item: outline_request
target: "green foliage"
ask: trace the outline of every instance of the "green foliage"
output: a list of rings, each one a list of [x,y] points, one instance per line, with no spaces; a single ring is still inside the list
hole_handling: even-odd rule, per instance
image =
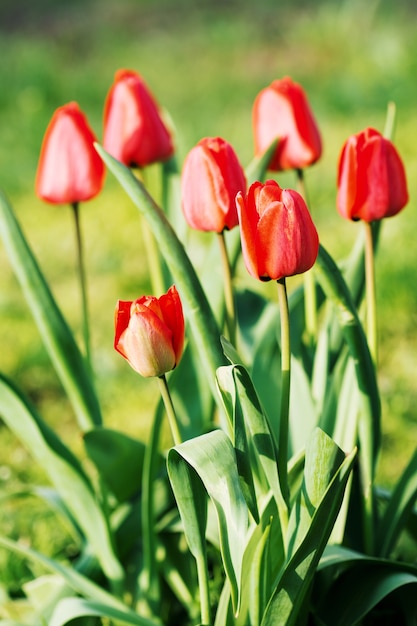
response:
[[[305,290],[302,282],[289,294],[292,351],[288,470],[288,498],[283,496],[279,473],[280,379],[279,312],[271,293],[241,279],[237,233],[227,233],[238,307],[239,340],[236,346],[221,337],[225,306],[215,267],[218,253],[207,238],[192,239],[181,220],[178,167],[173,161],[148,172],[143,182],[98,147],[112,175],[108,192],[122,206],[121,194],[113,192],[118,181],[159,243],[163,281],[177,283],[185,306],[188,340],[183,360],[168,379],[184,442],[171,449],[164,431],[164,410],[161,404],[143,413],[151,416],[141,439],[126,432],[122,403],[116,427],[108,425],[73,331],[49,285],[50,263],[44,269],[25,237],[9,201],[1,195],[0,234],[10,264],[41,335],[46,351],[77,420],[69,426],[79,440],[74,452],[59,428],[52,427],[21,388],[2,374],[0,378],[0,412],[5,429],[23,444],[52,486],[26,488],[70,533],[71,552],[50,555],[6,536],[0,524],[0,547],[25,562],[25,583],[16,592],[6,580],[0,584],[0,623],[61,626],[75,619],[87,624],[187,625],[244,626],[287,624],[355,624],[368,619],[385,624],[395,611],[402,624],[415,622],[416,548],[416,452],[390,492],[383,494],[377,485],[377,467],[384,432],[377,372],[372,362],[361,318],[364,287],[363,241],[360,235],[345,261],[338,263],[323,245],[313,272],[319,324],[317,336],[307,341],[305,331]],[[209,132],[222,111],[217,134],[231,127],[244,155],[249,133],[236,104],[271,79],[271,66],[256,63],[256,72],[242,53],[253,32],[239,14],[231,26],[226,19],[205,30],[215,59],[206,73],[198,66],[198,77],[213,73],[210,112],[200,116],[206,97],[196,89],[194,122],[182,136],[186,146]],[[46,46],[25,67],[38,66],[37,86],[17,97],[19,89],[3,67],[10,89],[1,95],[2,111],[33,106],[41,93],[41,109],[27,116],[36,128],[28,143],[37,146],[52,104],[71,93],[72,77],[60,78]],[[324,93],[317,97],[328,128],[348,112],[354,124],[386,94],[377,80],[364,95],[364,76],[352,86],[348,72],[333,72],[327,60],[321,74]],[[316,74],[310,71],[326,41],[329,60],[358,11],[354,3],[344,3],[344,19],[335,20],[334,8],[320,4],[321,28],[312,29],[309,20],[298,17],[287,37],[297,69],[300,65],[296,52],[308,27],[313,53],[299,73],[314,85]],[[252,89],[230,84],[230,67],[224,72],[224,53],[231,40],[237,48],[235,70],[244,66]],[[90,92],[91,66],[87,64],[74,91],[94,108],[99,96]],[[328,171],[321,176],[322,192],[312,180],[313,194],[319,199],[318,220],[328,209]],[[248,180],[265,179],[269,153],[247,166]],[[175,94],[173,111],[180,111],[185,97],[176,80],[165,85],[163,96]],[[148,39],[143,58],[158,59],[154,46],[162,46],[169,35],[158,34],[153,45]],[[267,1],[258,8],[264,24],[275,14],[275,4]],[[358,41],[359,33],[352,33],[339,57],[346,60]],[[186,1],[179,3],[187,24],[199,22]],[[396,85],[413,61],[409,59],[392,70]],[[91,31],[93,45],[107,40],[105,30]],[[7,503],[24,498],[19,489],[7,495]],[[110,78],[101,71],[97,80],[103,91]],[[384,67],[380,42],[373,38],[376,54]],[[177,47],[172,63],[176,69],[182,56]],[[345,122],[332,133],[338,138],[347,129]],[[231,88],[230,103],[225,104],[225,87]],[[140,7],[151,15],[151,3],[143,2]],[[364,10],[362,18],[372,24],[372,14]],[[24,173],[34,169],[24,156]],[[194,50],[195,39],[189,37],[188,54]],[[136,58],[132,47],[125,61]],[[390,244],[396,230],[386,233]],[[306,18],[312,9],[304,2]],[[337,24],[334,38],[327,33]],[[204,15],[214,18],[208,6]]]

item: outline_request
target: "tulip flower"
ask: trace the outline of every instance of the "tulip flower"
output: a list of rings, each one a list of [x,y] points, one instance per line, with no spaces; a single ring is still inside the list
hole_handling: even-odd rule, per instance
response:
[[[152,296],[144,296],[134,301],[118,301],[115,316],[115,334],[114,347],[129,363],[133,369],[144,377],[159,377],[175,368],[182,356],[184,341],[184,319],[181,301],[174,285],[167,292],[159,298]]]
[[[204,138],[190,151],[184,162],[182,178],[182,204],[185,217],[189,225],[196,230],[205,231],[213,231],[219,233],[226,229],[230,230],[238,224],[238,220],[235,200],[237,192],[246,192],[246,178],[242,167],[232,146],[226,140],[218,138]]]
[[[338,183],[337,206],[338,210],[343,217],[353,220],[362,220],[370,222],[397,214],[408,203],[408,195],[405,171],[400,156],[392,143],[373,128],[368,128],[355,135],[349,137],[342,149],[338,170]]]
[[[136,72],[122,69],[116,72],[114,82],[107,96],[104,112],[104,134],[103,143],[104,147],[112,156],[128,166],[144,167],[152,163],[169,159],[174,152],[171,136],[161,117],[160,111],[156,102],[144,81]]]
[[[304,91],[300,85],[294,82],[288,77],[273,81],[271,85],[262,90],[255,99],[253,110],[253,125],[255,145],[255,153],[260,156],[274,140],[278,138],[278,146],[269,166],[270,171],[277,171],[289,169],[301,169],[314,163],[320,158],[322,151],[322,144],[319,130]]]
[[[308,209],[302,196],[294,190],[281,188],[275,180],[269,180],[264,184],[256,182],[251,185],[245,197],[240,192],[236,198],[240,225],[243,256],[248,270],[251,275],[263,281],[276,280],[305,272],[313,266],[318,254],[319,238]]]
[[[70,102],[56,110],[47,128],[42,144],[35,185],[36,193],[41,199],[54,204],[72,204],[91,199],[101,191],[103,185],[105,172],[103,162],[94,148],[95,136],[89,125],[86,117],[76,102]]]

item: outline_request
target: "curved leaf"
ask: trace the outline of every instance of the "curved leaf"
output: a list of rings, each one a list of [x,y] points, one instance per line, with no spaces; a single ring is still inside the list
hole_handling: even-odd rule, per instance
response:
[[[83,437],[88,455],[97,467],[100,475],[120,503],[131,498],[140,491],[145,448],[145,444],[121,432],[101,427],[86,432]]]
[[[393,490],[386,509],[378,525],[377,540],[377,553],[382,557],[388,557],[407,521],[409,515],[415,503],[417,496],[417,452],[416,450],[404,471],[400,479]]]
[[[234,611],[239,607],[242,564],[246,533],[248,526],[248,510],[240,486],[234,450],[229,439],[220,429],[181,444],[170,450],[168,457],[168,469],[175,495],[181,512],[187,540],[191,538],[191,545],[195,545],[201,550],[203,523],[198,507],[201,508],[202,494],[194,501],[189,500],[200,487],[195,481],[199,478],[212,501],[217,514],[221,551],[225,570],[230,582]],[[188,470],[187,465],[193,468]],[[190,483],[193,490],[189,488]]]
[[[102,420],[99,403],[90,379],[86,365],[72,334],[54,299],[46,281],[16,219],[12,208],[0,190],[0,235],[3,240],[9,260],[18,279],[51,360],[73,407],[81,428],[86,431],[93,426],[101,424]]]
[[[321,470],[323,460],[317,455],[317,437],[319,443],[327,437],[320,431],[316,436],[316,443],[312,441],[312,447],[309,451],[309,461],[306,454],[307,473],[311,477],[304,482],[300,495],[301,500],[300,505],[305,511],[305,519],[299,530],[293,520],[294,538],[290,544],[290,560],[285,566],[263,617],[262,626],[274,626],[278,624],[295,625],[300,623],[300,617],[305,609],[305,601],[310,589],[314,574],[338,514],[346,485],[356,454],[356,450],[346,457],[335,473],[331,469],[335,461],[335,449],[332,445],[318,446],[329,455],[324,464],[324,474]],[[330,483],[320,499],[320,492],[330,477]],[[314,499],[319,497],[319,502],[314,506]],[[312,501],[308,500],[311,495]]]
[[[101,603],[74,597],[75,598],[66,598],[60,601],[50,619],[49,626],[63,626],[72,620],[83,617],[102,617],[114,620],[118,623],[136,626],[160,626],[160,621],[156,622],[140,616],[127,608],[124,610],[117,609],[111,606]]]
[[[417,590],[417,569],[405,564],[383,559],[369,558],[348,550],[335,548],[330,550],[319,571],[336,565],[336,573],[342,568],[342,572],[336,578],[332,576],[332,582],[321,597],[317,612],[323,624],[331,626],[343,626],[347,624],[356,624],[383,600],[393,593],[401,590],[404,595],[396,597],[393,607],[396,617],[399,618],[400,606],[404,615],[410,615],[410,623],[414,623],[417,616],[417,609],[414,600]]]
[[[46,472],[62,499],[68,510],[79,525],[88,540],[106,575],[118,586],[124,576],[121,566],[114,552],[107,521],[97,502],[96,497],[89,482],[78,461],[71,452],[45,423],[10,381],[0,375],[0,414],[10,429],[21,441]]]
[[[38,552],[28,547],[22,543],[7,538],[0,535],[0,546],[1,546],[20,555],[45,569],[62,577],[75,593],[78,593],[94,601],[106,604],[122,611],[127,607],[122,602],[109,592],[78,572],[74,567],[69,567]]]

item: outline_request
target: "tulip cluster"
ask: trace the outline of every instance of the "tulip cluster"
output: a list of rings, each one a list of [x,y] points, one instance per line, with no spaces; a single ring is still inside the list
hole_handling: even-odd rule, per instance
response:
[[[296,190],[284,189],[274,180],[253,183],[248,190],[244,171],[232,146],[222,138],[205,137],[186,156],[182,174],[182,206],[185,219],[191,228],[220,234],[239,225],[243,257],[249,274],[262,281],[277,280],[305,272],[313,266],[318,254],[319,238],[304,198]],[[342,150],[339,162],[337,208],[343,217],[369,222],[393,215],[406,205],[408,197],[404,166],[392,143],[375,130],[368,129],[348,139]],[[104,183],[104,166],[94,147],[96,138],[78,104],[73,102],[56,110],[47,129],[42,146],[36,180],[36,192],[43,199],[54,204],[83,202],[98,194]],[[130,70],[118,70],[105,102],[103,142],[105,150],[128,167],[142,167],[171,158],[174,153],[174,144],[157,103],[140,75]],[[319,159],[323,150],[319,129],[303,88],[288,77],[274,81],[257,95],[253,108],[253,124],[255,155],[259,156],[277,139],[277,146],[267,169],[274,171],[293,169],[299,172]],[[175,368],[182,350],[184,329],[181,305],[177,291],[173,288],[161,298],[144,297],[132,302],[119,302],[116,318],[116,348],[138,372],[145,376],[156,376]]]
[[[94,147],[96,137],[90,126],[86,116],[74,101],[57,109],[52,117],[45,134],[41,150],[35,186],[36,192],[40,198],[53,204],[76,203],[91,199],[101,191],[104,181],[104,166]],[[135,71],[121,70],[116,73],[114,82],[110,89],[105,102],[103,142],[106,149],[112,156],[129,166],[144,167],[158,161],[169,159],[175,153],[171,134],[163,121],[159,106],[142,79]]]

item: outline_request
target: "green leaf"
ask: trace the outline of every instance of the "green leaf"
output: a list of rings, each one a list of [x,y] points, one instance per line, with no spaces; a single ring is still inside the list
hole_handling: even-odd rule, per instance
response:
[[[315,608],[322,623],[334,626],[343,626],[347,624],[355,624],[370,613],[382,600],[386,600],[385,605],[397,619],[402,614],[408,616],[408,620],[403,623],[415,623],[416,613],[415,595],[417,591],[417,569],[409,565],[384,559],[371,558],[340,546],[330,546],[326,550],[319,568],[318,588],[319,592],[319,598]],[[393,602],[390,607],[389,600],[390,594],[394,594],[392,598]],[[323,580],[329,580],[330,584],[323,586]]]
[[[278,145],[278,139],[274,139],[271,143],[269,147],[259,156],[254,158],[251,162],[246,168],[245,171],[248,183],[251,184],[256,181],[263,181],[267,173],[270,162],[273,155]]]
[[[77,459],[48,426],[43,421],[36,411],[10,381],[0,375],[0,414],[12,432],[16,435],[42,467],[59,493],[68,510],[85,534],[106,575],[117,585],[123,578],[122,568],[114,552],[108,524],[90,484]]]
[[[109,169],[114,175],[147,221],[158,243],[160,251],[166,262],[181,296],[185,314],[190,324],[199,350],[209,372],[208,380],[216,399],[217,395],[215,389],[215,372],[218,366],[222,365],[225,361],[220,342],[220,332],[204,291],[193,266],[174,230],[161,208],[157,205],[141,183],[128,168],[108,154],[100,145],[96,144],[96,149]]]
[[[305,460],[303,482],[297,498],[292,507],[288,529],[288,550],[287,559],[291,558],[301,544],[308,532],[315,514],[325,493],[344,460],[345,455],[332,439],[317,427],[312,434],[308,442],[305,453]]]
[[[219,368],[217,372],[217,378],[220,392],[224,400],[226,412],[229,412],[234,427],[241,430],[247,426],[252,444],[257,453],[269,485],[278,503],[283,503],[278,477],[276,452],[268,421],[263,411],[252,382],[245,368],[240,365],[232,365]],[[248,467],[244,473],[249,473]]]
[[[242,564],[246,533],[248,525],[248,510],[240,486],[234,450],[229,439],[220,429],[181,444],[170,450],[168,457],[168,469],[174,492],[181,514],[187,539],[191,541],[191,545],[200,550],[204,539],[202,535],[204,518],[200,519],[203,495],[197,481],[197,475],[212,501],[217,515],[221,551],[224,567],[230,582],[234,611],[239,607]],[[197,500],[190,501],[196,491],[200,493]]]
[[[17,221],[12,208],[4,195],[0,191],[0,235],[3,240],[9,260],[17,277],[52,362],[76,414],[80,426],[83,430],[87,430],[93,426],[101,424],[102,420],[99,403],[90,379],[86,365],[72,334],[53,297],[46,281]]]
[[[362,520],[363,532],[363,541],[366,551],[370,554],[374,549],[374,537],[373,530],[375,518],[372,486],[374,482],[376,465],[381,441],[381,408],[375,369],[369,349],[364,331],[360,322],[352,297],[340,271],[330,255],[320,246],[318,258],[315,267],[315,273],[326,296],[334,305],[336,316],[341,328],[354,363],[359,392],[360,408],[358,422],[358,436],[361,461],[359,465],[361,476],[363,508]]]
[[[10,539],[0,535],[0,546],[20,555],[35,564],[54,574],[58,574],[75,592],[97,602],[106,604],[120,610],[124,610],[127,607],[120,600],[100,586],[81,574],[73,567],[69,567],[38,552],[28,547],[21,542],[14,541]]]
[[[118,431],[100,427],[89,431],[84,434],[84,442],[88,455],[98,469],[100,475],[120,503],[127,501],[139,492],[141,487],[141,480],[145,450],[145,444]]]
[[[344,491],[356,454],[356,450],[347,456],[336,472],[333,472],[339,454],[327,439],[326,435],[318,430],[306,454],[306,479],[300,494],[300,502],[296,510],[303,515],[302,526],[298,531],[295,518],[291,521],[294,534],[290,542],[289,561],[285,566],[263,617],[262,626],[274,626],[278,624],[295,625],[300,623],[316,569],[338,514],[343,497]],[[321,449],[328,457],[324,459],[316,453]]]
[[[342,329],[354,362],[363,406],[365,420],[369,422],[367,426],[370,441],[367,442],[368,447],[373,447],[371,463],[375,465],[381,437],[380,420],[380,401],[375,371],[363,329],[350,293],[340,271],[328,253],[320,246],[319,254],[315,268],[316,275],[326,295],[334,303],[337,318]]]
[[[153,621],[138,615],[127,608],[124,611],[105,604],[76,597],[63,599],[57,606],[49,622],[49,626],[62,626],[75,619],[83,617],[91,616],[107,618],[114,620],[118,623],[136,626],[160,626],[160,622]]]
[[[400,479],[395,486],[383,515],[379,522],[377,532],[377,554],[383,557],[388,557],[406,524],[409,516],[415,503],[417,495],[417,451],[415,451]]]

